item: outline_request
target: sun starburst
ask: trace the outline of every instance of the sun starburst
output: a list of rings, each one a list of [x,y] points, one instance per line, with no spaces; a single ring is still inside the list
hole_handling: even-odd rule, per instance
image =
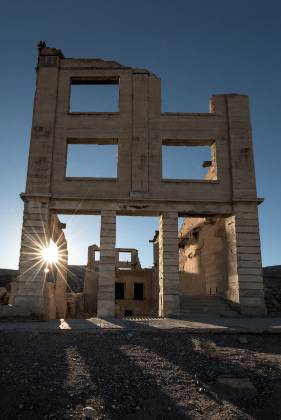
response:
[[[49,245],[42,250],[42,257],[45,263],[49,265],[50,264],[57,264],[59,260],[59,250],[57,245],[51,238],[49,244]]]

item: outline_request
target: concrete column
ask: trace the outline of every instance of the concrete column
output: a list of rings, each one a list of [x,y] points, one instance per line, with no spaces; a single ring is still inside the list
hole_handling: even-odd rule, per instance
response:
[[[45,65],[44,62],[39,64],[37,73],[36,92],[34,102],[34,107],[30,146],[29,156],[28,173],[26,185],[26,193],[50,194],[52,170],[52,161],[54,157],[53,152],[54,135],[55,131],[56,110],[58,90],[59,70],[59,58],[54,61],[54,65]],[[42,59],[47,59],[47,56]]]
[[[111,317],[115,315],[115,253],[116,231],[116,213],[113,211],[102,211],[101,216],[100,250],[99,276],[98,285],[98,290],[97,313],[98,317]]]
[[[25,203],[23,223],[19,265],[19,274],[17,278],[17,288],[16,295],[14,299],[14,305],[25,310],[38,317],[46,317],[46,306],[44,289],[46,285],[46,274],[44,271],[45,266],[42,261],[42,256],[40,252],[43,246],[48,246],[49,242],[49,231],[50,219],[48,205],[49,204],[34,200]]]
[[[160,216],[159,237],[159,316],[165,316],[175,314],[180,311],[179,298],[179,261],[178,238],[178,212],[168,212],[163,214]]]
[[[249,108],[249,98],[244,95],[231,94],[233,95],[225,95],[226,107],[228,119],[228,137],[231,167],[232,198],[237,202],[250,199],[255,200],[257,196],[255,174],[253,151],[252,136]]]
[[[257,315],[261,315],[266,313],[264,298],[263,276],[261,258],[257,205],[254,203],[234,204],[234,216],[230,217],[226,219],[226,233],[228,245],[228,290],[225,297],[240,305],[241,314]]]
[[[68,267],[68,254],[67,243],[62,226],[57,216],[58,215],[52,215],[52,224],[51,222],[52,229],[52,233],[53,239],[59,248],[59,268],[56,272],[56,280],[54,293],[55,295],[56,311],[55,318],[65,318],[67,309],[66,304],[67,277]]]
[[[149,139],[148,124],[149,102],[148,91],[149,75],[145,73],[141,74],[134,74],[133,79],[133,127],[132,150],[132,188],[131,195],[141,195],[148,192],[148,181],[149,177],[148,162],[149,147],[148,145]]]

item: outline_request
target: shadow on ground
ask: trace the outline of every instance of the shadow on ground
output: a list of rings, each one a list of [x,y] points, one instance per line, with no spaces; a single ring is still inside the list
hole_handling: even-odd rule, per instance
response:
[[[155,328],[147,326],[149,334],[138,330],[109,332],[105,334],[93,334],[74,332],[67,334],[24,332],[2,332],[0,338],[0,360],[1,366],[0,389],[1,419],[56,419],[83,418],[83,409],[87,406],[92,407],[96,419],[200,419],[205,418],[212,419],[281,419],[280,395],[281,371],[281,335],[248,335],[246,343],[241,344],[237,335],[212,335],[212,336],[170,332],[159,334]],[[218,384],[218,378],[226,377],[247,378],[253,386],[247,390],[235,389]],[[124,325],[124,321],[116,321],[117,325]]]

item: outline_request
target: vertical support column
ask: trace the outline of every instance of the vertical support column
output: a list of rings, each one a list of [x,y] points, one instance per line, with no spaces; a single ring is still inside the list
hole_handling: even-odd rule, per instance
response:
[[[149,175],[148,164],[148,155],[149,149],[148,144],[149,140],[148,113],[148,89],[149,75],[146,73],[133,74],[133,112],[132,116],[133,120],[132,158],[132,179],[131,196],[141,196],[148,192],[148,179]]]
[[[100,317],[111,317],[115,315],[115,253],[116,231],[116,215],[115,211],[102,211],[101,216],[100,250],[99,276],[98,287],[97,315]]]
[[[138,251],[136,250],[132,250],[131,253],[131,268],[135,269],[138,268],[139,268],[139,266]]]
[[[256,200],[256,186],[252,138],[252,134],[249,111],[249,100],[247,96],[241,95],[226,95],[226,100],[228,120],[228,126],[231,164],[232,186],[233,200],[240,201],[252,199]]]
[[[94,270],[99,264],[99,260],[97,263],[96,256],[96,251],[100,251],[100,249],[97,245],[93,245],[88,247],[88,261],[86,270],[84,278],[84,311],[92,315],[97,313],[97,297],[98,277],[98,273]]]
[[[55,133],[56,115],[60,59],[58,51],[56,55],[47,48],[44,52],[40,50],[38,61],[36,91],[34,101],[34,106],[32,126],[29,156],[28,172],[26,186],[26,193],[50,194],[53,159],[53,146]]]
[[[46,317],[46,307],[44,295],[44,290],[46,283],[46,274],[44,270],[45,267],[41,256],[42,247],[49,245],[49,230],[50,218],[48,204],[35,200],[31,200],[25,204],[23,222],[19,266],[19,274],[17,280],[17,291],[14,301],[14,305],[39,317]]]
[[[179,261],[178,238],[178,212],[169,212],[161,214],[160,218],[159,235],[159,316],[165,316],[179,313],[180,309],[179,294]]]
[[[234,216],[230,217],[226,219],[226,231],[228,246],[228,270],[229,282],[228,286],[227,297],[240,305],[241,314],[256,315],[261,315],[266,313],[264,301],[264,294],[263,277],[260,248],[260,242],[257,207],[255,203],[236,203],[234,206]]]
[[[52,224],[51,222],[52,230],[52,238],[57,245],[59,249],[59,269],[56,270],[55,297],[55,311],[56,309],[55,318],[65,318],[67,309],[66,302],[67,279],[68,263],[68,253],[66,237],[65,237],[63,229],[65,228],[65,225],[61,224],[59,219],[57,215],[52,215]]]

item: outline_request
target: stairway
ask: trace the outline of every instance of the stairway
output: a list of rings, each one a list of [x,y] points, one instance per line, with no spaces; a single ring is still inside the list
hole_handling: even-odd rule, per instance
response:
[[[207,315],[210,315],[226,317],[236,317],[240,315],[235,311],[224,299],[217,296],[191,296],[189,297],[181,297],[181,303],[180,301],[181,310],[181,314]]]

